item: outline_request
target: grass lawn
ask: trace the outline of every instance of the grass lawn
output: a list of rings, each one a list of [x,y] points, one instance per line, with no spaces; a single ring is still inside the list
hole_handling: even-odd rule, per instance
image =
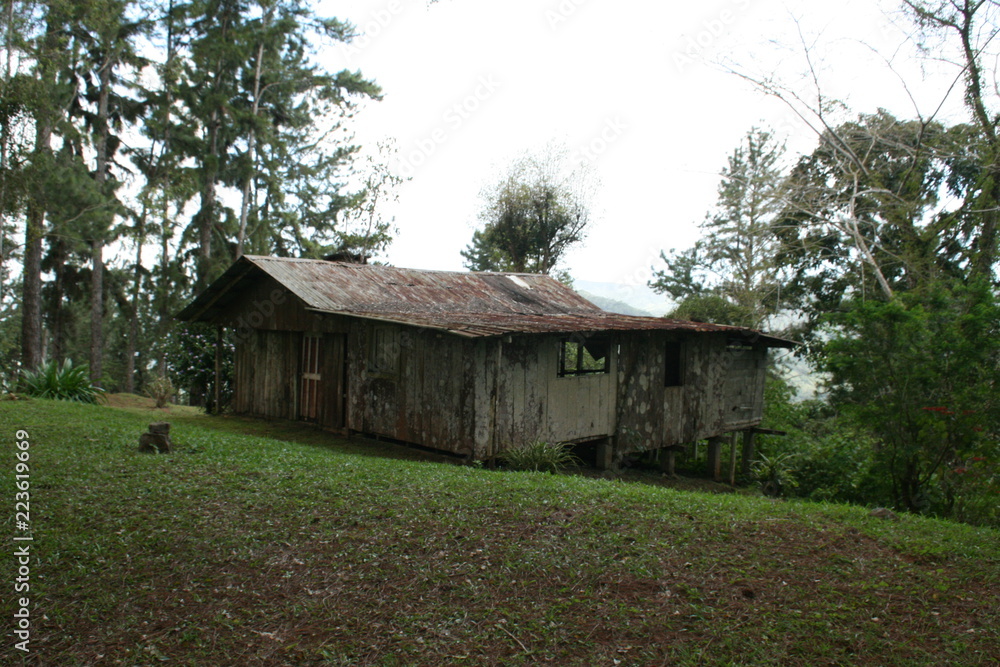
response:
[[[301,425],[204,416],[183,407],[158,412],[119,396],[110,405],[88,406],[33,400],[0,402],[6,542],[2,558],[5,637],[0,664],[50,665],[916,665],[1000,665],[1000,532],[910,516],[893,521],[869,517],[865,509],[683,491],[606,479],[492,471],[426,459],[420,452],[361,441],[345,442]],[[16,431],[27,430],[30,443],[30,593],[13,593],[17,574],[15,508]],[[137,438],[149,422],[165,418],[173,424],[174,454],[138,455]],[[30,596],[30,653],[14,648],[16,597]]]

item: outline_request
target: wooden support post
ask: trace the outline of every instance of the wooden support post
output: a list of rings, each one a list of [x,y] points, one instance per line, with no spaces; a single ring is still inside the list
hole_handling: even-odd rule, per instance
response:
[[[659,463],[661,471],[670,476],[675,476],[675,460],[676,456],[675,449],[671,447],[659,449]]]
[[[721,448],[723,439],[718,437],[714,437],[708,439],[707,458],[707,471],[714,481],[721,481]]]
[[[596,444],[596,458],[595,465],[600,470],[610,470],[613,465],[613,448],[610,439],[606,439]]]
[[[737,462],[737,432],[733,432],[729,434],[729,451],[730,455],[728,477],[728,482],[730,486],[735,486]]]
[[[743,432],[742,470],[742,473],[745,477],[750,475],[755,456],[755,449],[756,431],[751,428]]]
[[[221,408],[220,404],[221,398],[221,388],[220,384],[221,376],[223,333],[223,326],[217,326],[217,336],[215,348],[214,388],[214,404],[212,413],[217,414],[221,414]]]

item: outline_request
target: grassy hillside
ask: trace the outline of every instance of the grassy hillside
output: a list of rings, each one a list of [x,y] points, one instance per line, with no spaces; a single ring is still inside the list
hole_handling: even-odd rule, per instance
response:
[[[0,402],[7,540],[19,533],[13,523],[15,432],[23,428],[30,436],[32,551],[30,665],[539,665],[996,665],[1000,660],[1000,532],[912,517],[891,521],[869,517],[864,509],[685,492],[606,480],[492,471],[434,462],[389,458],[387,447],[362,456],[365,445],[342,443],[304,427],[171,412],[175,454],[154,456],[135,453],[138,437],[155,413],[141,409],[31,401]],[[3,664],[14,664],[11,591],[16,565],[9,547],[0,560],[5,575]]]

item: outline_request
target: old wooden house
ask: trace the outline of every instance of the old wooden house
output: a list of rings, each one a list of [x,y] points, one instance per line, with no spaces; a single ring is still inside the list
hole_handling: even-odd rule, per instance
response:
[[[630,452],[656,450],[737,432],[751,432],[761,424],[767,348],[792,346],[790,342],[748,329],[659,318],[626,316],[605,312],[559,282],[543,275],[428,271],[317,260],[243,256],[178,315],[181,320],[207,322],[236,330],[234,411],[241,414],[312,421],[330,429],[381,436],[481,459],[539,440],[551,442],[595,443],[599,466]]]

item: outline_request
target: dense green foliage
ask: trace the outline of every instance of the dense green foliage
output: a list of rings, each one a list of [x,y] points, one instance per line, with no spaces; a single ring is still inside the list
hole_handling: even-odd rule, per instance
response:
[[[0,132],[0,269],[3,273],[1,343],[13,327],[20,326],[20,350],[0,347],[6,386],[20,369],[40,368],[45,356],[86,361],[92,381],[110,388],[140,391],[145,380],[173,371],[167,358],[175,337],[171,318],[189,298],[242,253],[316,257],[338,250],[370,255],[387,247],[392,233],[373,206],[389,197],[399,181],[379,162],[391,159],[385,150],[354,173],[360,149],[345,139],[348,121],[362,100],[380,99],[381,89],[357,71],[326,71],[315,59],[322,47],[353,40],[355,28],[340,20],[319,16],[306,0],[206,0],[141,2],[137,0],[15,0],[5,4]],[[186,395],[200,401],[204,392],[189,376],[172,375]],[[7,289],[12,261],[23,264],[18,292]]]
[[[745,281],[745,268],[733,259],[752,248],[761,249],[768,282],[758,290],[790,329],[784,333],[806,343],[800,351],[822,377],[822,400],[796,406],[778,399],[784,413],[770,416],[768,425],[793,433],[785,442],[766,441],[763,480],[787,477],[782,493],[882,505],[994,525],[1000,520],[1000,420],[996,395],[1000,394],[1000,252],[998,226],[1000,219],[1000,93],[984,82],[995,58],[1000,6],[991,2],[933,3],[903,0],[901,14],[917,28],[910,37],[918,55],[949,53],[939,61],[955,67],[955,85],[940,90],[940,105],[959,89],[968,117],[946,123],[925,115],[900,119],[884,109],[856,114],[825,96],[817,70],[809,73],[815,89],[808,94],[773,77],[742,76],[790,107],[816,131],[817,147],[787,166],[765,149],[754,162],[754,146],[766,146],[755,129],[734,153],[722,175],[717,208],[702,227],[705,235],[693,248],[663,255],[667,268],[650,284],[682,300],[674,315],[749,325],[755,310],[730,287]],[[754,184],[768,196],[754,204],[745,197]],[[756,224],[739,226],[740,211],[758,213]]]
[[[929,511],[947,516],[969,514],[972,505],[985,504],[983,521],[1000,522],[1000,480],[988,472],[976,481],[969,470],[982,470],[981,462],[995,470],[1000,462],[1000,393],[1000,305],[989,286],[935,285],[925,290],[906,292],[889,302],[874,301],[858,304],[830,318],[831,336],[822,349],[821,368],[830,375],[831,399],[847,416],[878,440],[874,463],[889,478],[894,505],[913,511]]]
[[[840,385],[852,398],[834,401],[822,400],[794,401],[791,387],[776,375],[767,382],[765,424],[788,434],[784,436],[760,436],[760,468],[755,471],[762,488],[775,495],[903,509],[981,525],[1000,527],[1000,447],[996,438],[996,399],[993,391],[979,403],[984,412],[970,412],[954,405],[931,405],[927,397],[948,398],[934,380],[931,384],[932,393],[923,393],[927,379],[924,363],[901,369],[906,357],[919,354],[918,350],[906,352],[894,346],[881,351],[892,358],[891,367],[905,377],[887,394],[859,402],[864,389],[881,392],[887,388],[872,371],[874,350],[863,348],[847,338],[831,340],[832,347],[844,346],[841,356],[834,356],[847,366],[836,372],[843,381],[846,372],[857,373],[858,390]],[[957,379],[971,380],[969,387],[946,379],[941,384],[952,384],[951,400],[964,400],[985,388],[983,376],[997,372],[995,365],[961,369],[948,365]],[[911,323],[925,313],[903,317]],[[905,329],[904,322],[897,322],[896,329]],[[766,487],[768,480],[779,481]]]

